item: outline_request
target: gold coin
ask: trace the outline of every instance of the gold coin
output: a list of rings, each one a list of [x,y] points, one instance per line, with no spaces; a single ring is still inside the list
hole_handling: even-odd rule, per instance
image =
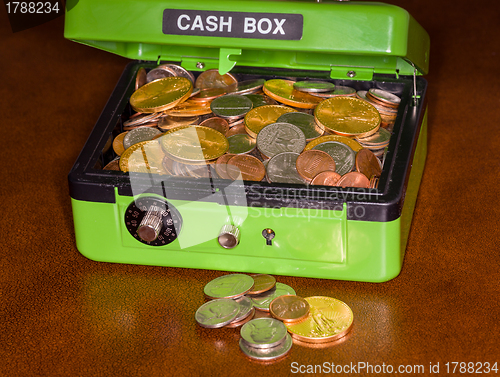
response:
[[[145,113],[152,113],[166,110],[172,108],[189,97],[193,89],[193,85],[189,79],[182,77],[168,77],[156,80],[144,85],[134,92],[130,98],[130,105],[135,111]]]
[[[316,296],[305,298],[310,306],[309,317],[298,323],[284,323],[292,337],[304,342],[317,343],[329,342],[340,338],[346,335],[352,327],[353,321],[353,313],[349,306],[342,301],[329,297]]]
[[[277,79],[273,79],[265,82],[263,89],[264,93],[275,100],[290,106],[292,106],[300,108],[311,109],[315,108],[323,99],[311,95],[294,89],[294,82],[289,80]]]
[[[184,161],[197,162],[216,159],[224,154],[228,149],[229,145],[227,139],[219,132],[211,128],[195,125],[183,126],[175,128],[167,132],[159,139],[164,151],[173,157]]]
[[[314,114],[317,122],[325,127],[329,131],[344,136],[349,136],[366,137],[376,132],[380,126],[381,118],[379,113],[376,108],[367,102],[355,97],[334,97],[323,101],[316,107]]]
[[[313,140],[307,144],[303,151],[305,151],[313,149],[316,146],[324,142],[335,141],[345,144],[351,148],[355,152],[357,152],[363,148],[357,141],[349,137],[337,135],[325,135]]]
[[[158,174],[165,174],[162,162],[163,162],[164,154],[157,140],[149,140],[147,141],[140,142],[133,145],[124,151],[120,158],[119,166],[121,171],[126,172],[130,171],[134,172],[138,172]]]
[[[286,106],[276,105],[263,105],[265,106],[260,106],[249,111],[244,117],[245,129],[248,134],[254,138],[256,138],[258,133],[266,126],[270,124],[275,123],[280,116],[286,113],[292,112],[296,112],[296,110]]]
[[[113,144],[112,144],[114,152],[119,156],[121,156],[125,149],[123,144],[123,140],[128,131],[125,131],[116,136],[114,140],[113,139]]]
[[[191,100],[186,101],[181,103],[165,113],[170,116],[183,117],[190,117],[202,115],[210,114],[212,111],[210,107],[210,103],[203,103],[195,102]]]
[[[161,130],[166,131],[174,128],[180,126],[185,126],[189,125],[198,124],[199,120],[199,116],[185,117],[178,117],[168,115],[161,117],[158,122],[158,126]]]

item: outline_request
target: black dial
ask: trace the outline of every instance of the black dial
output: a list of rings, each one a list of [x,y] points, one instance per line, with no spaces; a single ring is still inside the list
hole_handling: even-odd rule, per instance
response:
[[[182,225],[182,218],[176,209],[164,199],[153,197],[143,197],[137,199],[128,206],[125,215],[125,225],[130,234],[139,241],[145,244],[153,246],[159,246],[166,245],[174,241],[177,237]]]

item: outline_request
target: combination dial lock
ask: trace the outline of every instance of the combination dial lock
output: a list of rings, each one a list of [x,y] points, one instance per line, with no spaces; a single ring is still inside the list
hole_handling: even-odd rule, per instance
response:
[[[182,224],[181,216],[175,208],[165,200],[157,197],[142,197],[131,203],[128,207],[125,214],[125,225],[130,234],[139,241],[147,245],[158,246],[166,245],[174,241],[177,237]]]

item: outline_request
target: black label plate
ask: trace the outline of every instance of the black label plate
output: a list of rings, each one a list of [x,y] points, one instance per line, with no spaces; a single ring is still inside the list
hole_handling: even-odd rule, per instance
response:
[[[164,34],[175,35],[204,36],[239,38],[267,39],[282,40],[301,40],[303,32],[303,14],[263,13],[236,12],[216,11],[185,10],[179,9],[165,9],[163,13],[163,19],[162,30]]]

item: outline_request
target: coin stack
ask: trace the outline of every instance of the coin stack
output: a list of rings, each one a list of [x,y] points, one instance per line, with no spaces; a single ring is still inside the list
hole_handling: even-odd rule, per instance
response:
[[[204,293],[209,300],[196,311],[195,318],[199,325],[206,328],[219,328],[223,327],[234,328],[241,326],[239,346],[242,352],[251,359],[261,361],[275,360],[284,357],[291,349],[293,342],[305,346],[313,346],[319,344],[327,345],[343,337],[350,331],[353,321],[353,313],[346,304],[334,298],[318,296],[303,298],[297,296],[292,288],[275,280],[274,276],[263,274],[252,275],[240,274],[229,274],[217,278],[205,285]]]
[[[139,69],[136,79],[136,90],[130,98],[130,106],[137,112],[123,123],[123,132],[118,134],[113,141],[113,149],[118,157],[104,168],[125,171],[136,171],[196,178],[218,178],[234,180],[257,181],[349,187],[376,187],[382,168],[381,160],[389,143],[391,132],[384,128],[394,124],[400,99],[392,93],[378,89],[357,92],[351,87],[335,85],[328,81],[310,80],[296,81],[281,79],[254,79],[239,82],[232,74],[221,75],[214,69],[203,72],[195,79],[193,74],[174,64],[163,64],[147,72],[144,68]]]

